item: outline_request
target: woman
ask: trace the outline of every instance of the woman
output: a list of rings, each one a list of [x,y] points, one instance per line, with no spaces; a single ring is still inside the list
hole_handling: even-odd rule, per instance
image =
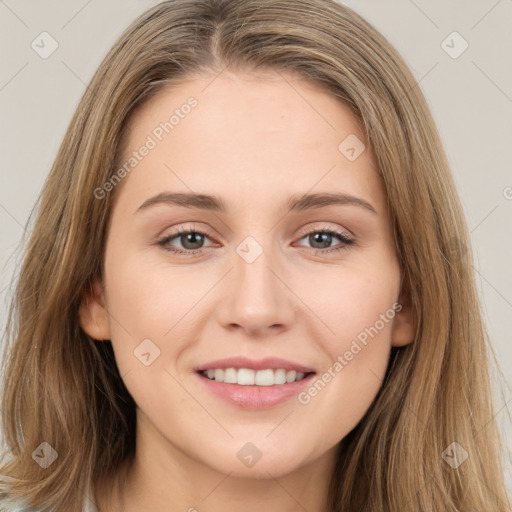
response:
[[[73,118],[44,189],[13,304],[3,402],[3,421],[9,456],[1,471],[5,508],[22,502],[31,509],[74,510],[261,510],[355,511],[508,510],[494,419],[486,355],[486,338],[471,268],[470,242],[460,203],[432,118],[411,73],[389,43],[354,11],[329,0],[165,1],[146,12],[128,28],[100,65]]]

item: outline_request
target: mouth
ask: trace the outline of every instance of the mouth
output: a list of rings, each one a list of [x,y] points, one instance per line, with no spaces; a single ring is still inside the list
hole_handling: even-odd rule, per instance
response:
[[[241,409],[264,410],[286,403],[311,384],[317,372],[297,372],[293,370],[276,369],[255,370],[244,368],[228,368],[226,369],[212,369],[196,371],[196,374],[207,391],[224,402]]]
[[[295,370],[287,370],[283,368],[277,369],[269,369],[256,370],[248,368],[232,368],[219,368],[203,370],[198,371],[199,374],[215,382],[230,384],[235,384],[241,386],[259,386],[263,387],[274,386],[279,386],[301,381],[316,372],[299,372]]]

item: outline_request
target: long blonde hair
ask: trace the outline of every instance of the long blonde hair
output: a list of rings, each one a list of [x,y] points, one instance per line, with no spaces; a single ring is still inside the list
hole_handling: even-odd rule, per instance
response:
[[[0,474],[0,492],[35,506],[60,512],[80,509],[87,486],[133,458],[135,447],[135,406],[118,373],[110,342],[95,342],[80,328],[78,312],[83,293],[102,272],[106,225],[112,206],[112,193],[99,200],[93,193],[114,174],[129,116],[162,88],[201,73],[217,74],[223,70],[277,70],[298,73],[349,105],[364,125],[385,185],[405,290],[417,321],[414,342],[393,350],[384,383],[370,408],[355,429],[340,442],[329,494],[330,512],[464,511],[508,511],[503,473],[499,432],[495,425],[488,362],[489,341],[484,327],[472,269],[471,244],[462,209],[434,122],[421,92],[404,61],[383,36],[352,10],[331,0],[182,0],[162,2],[144,13],[128,27],[99,66],[74,115],[38,201],[37,216],[26,249],[8,319],[4,362],[3,429],[7,446]],[[59,456],[47,469],[34,462],[33,451],[48,443]],[[446,454],[452,456],[468,453],[461,465],[448,464]]]

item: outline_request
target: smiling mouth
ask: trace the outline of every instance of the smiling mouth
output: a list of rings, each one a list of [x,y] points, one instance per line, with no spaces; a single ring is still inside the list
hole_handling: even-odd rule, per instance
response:
[[[264,387],[273,386],[280,386],[303,380],[308,376],[316,372],[298,372],[294,370],[276,369],[270,369],[256,370],[245,368],[227,368],[225,369],[210,369],[197,372],[204,377],[216,382],[230,384],[237,384],[243,386],[260,386]]]

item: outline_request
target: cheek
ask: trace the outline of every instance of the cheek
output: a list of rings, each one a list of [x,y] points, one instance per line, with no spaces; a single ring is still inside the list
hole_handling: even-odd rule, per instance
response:
[[[140,408],[145,411],[157,411],[170,422],[172,411],[180,410],[184,415],[191,407],[190,398],[176,382],[176,364],[182,352],[193,344],[193,337],[190,333],[198,324],[198,315],[201,309],[197,303],[213,284],[199,270],[193,272],[177,267],[163,267],[161,263],[147,260],[139,254],[117,254],[113,251],[105,262],[109,306],[112,343],[119,372],[128,390]]]
[[[168,352],[165,345],[177,329],[183,327],[189,320],[188,315],[200,296],[201,288],[199,273],[184,272],[180,267],[164,268],[161,263],[153,261],[136,251],[123,254],[119,247],[114,246],[106,256],[105,263],[108,306],[111,319],[112,342],[119,358],[119,365],[129,365],[131,361],[129,357],[142,341],[150,339],[160,351],[159,365]]]
[[[317,331],[320,348],[325,355],[325,364],[312,386],[302,397],[302,404],[314,402],[334,416],[338,421],[333,424],[354,427],[371,404],[381,386],[387,367],[391,347],[393,322],[397,312],[397,301],[400,285],[400,272],[398,264],[391,259],[387,262],[383,257],[384,264],[345,268],[333,274],[325,286],[310,289],[311,309],[318,312],[323,324],[322,329]]]
[[[326,316],[333,335],[325,337],[327,352],[334,356],[349,350],[352,344],[356,340],[370,349],[364,353],[373,352],[368,340],[374,339],[379,340],[379,345],[385,344],[390,345],[392,322],[394,315],[393,305],[398,293],[395,282],[383,276],[379,279],[357,279],[357,275],[352,275],[343,280],[334,296],[325,299]]]
[[[299,396],[299,402],[317,412],[320,416],[327,415],[332,419],[331,428],[342,437],[358,424],[370,406],[381,387],[388,363],[391,347],[392,329],[393,321],[397,313],[397,299],[399,291],[400,276],[399,267],[391,261],[387,265],[369,266],[360,269],[352,268],[348,271],[340,272],[339,276],[330,280],[328,288],[316,293],[316,307],[323,307],[321,316],[329,328],[324,328],[321,338],[322,350],[326,355],[326,363],[310,387]]]
[[[400,287],[400,270],[397,262],[383,254],[379,262],[368,260],[330,270],[326,273],[305,280],[302,296],[307,298],[308,305],[312,311],[316,312],[324,325],[322,339],[328,354],[334,356],[348,349],[352,340],[358,338],[363,342],[370,329],[373,337],[380,339],[389,339],[394,315],[393,311],[389,311],[397,299]]]

